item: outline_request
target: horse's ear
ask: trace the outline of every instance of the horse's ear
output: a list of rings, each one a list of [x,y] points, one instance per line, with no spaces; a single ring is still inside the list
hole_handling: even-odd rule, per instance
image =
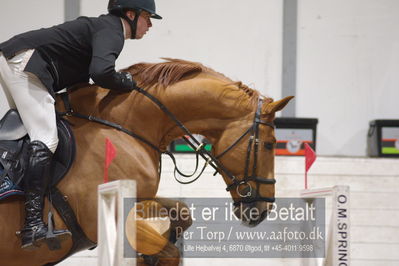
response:
[[[294,96],[289,96],[277,101],[264,105],[262,108],[262,114],[264,115],[273,114],[281,110],[288,104],[290,100],[294,98]]]

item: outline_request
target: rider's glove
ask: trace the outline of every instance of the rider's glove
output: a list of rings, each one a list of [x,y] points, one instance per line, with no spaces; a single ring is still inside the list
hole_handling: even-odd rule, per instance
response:
[[[102,87],[121,92],[130,92],[138,88],[135,81],[133,80],[132,75],[128,72],[114,72],[116,71],[106,74],[103,73],[99,74],[92,74],[91,77],[96,84]]]
[[[133,91],[133,90],[137,89],[137,87],[136,83],[133,79],[132,75],[130,73],[126,72],[118,72],[121,76],[121,86],[122,84],[120,91],[129,92]]]

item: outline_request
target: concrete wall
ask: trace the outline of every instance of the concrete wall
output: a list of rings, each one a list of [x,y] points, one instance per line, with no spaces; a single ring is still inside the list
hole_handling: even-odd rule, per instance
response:
[[[270,96],[280,98],[281,76],[281,31],[282,23],[281,19],[282,5],[281,0],[251,0],[251,6],[237,0],[199,1],[163,0],[157,0],[157,12],[165,18],[161,21],[153,20],[153,27],[141,41],[127,41],[118,61],[118,67],[124,67],[142,61],[154,62],[159,61],[161,57],[179,58],[201,62],[225,74],[235,80],[240,80]],[[93,16],[103,13],[107,4],[108,0],[82,0],[81,10],[83,15]]]
[[[64,22],[64,0],[42,0],[34,1],[12,0],[2,0],[0,4],[0,25],[1,29],[0,34],[0,41],[4,41],[19,33],[21,33],[30,30],[34,30],[43,27],[47,27]]]
[[[366,155],[366,141],[368,122],[374,119],[399,119],[398,101],[399,97],[399,76],[397,72],[399,65],[399,28],[395,25],[399,25],[399,2],[395,0],[384,0],[380,1],[368,0],[299,0],[298,46],[298,72],[297,115],[303,117],[314,116],[319,118],[318,150],[320,154],[329,155]]]
[[[399,2],[395,0],[301,0],[298,4],[298,66],[296,113],[298,117],[319,117],[318,138],[318,154],[323,155],[366,156],[366,138],[369,121],[375,119],[394,119],[399,117],[397,107],[399,76],[395,73],[399,66],[399,20]],[[266,95],[277,99],[281,97],[282,10],[283,0],[251,0],[250,3],[237,0],[205,0],[201,1],[157,0],[158,11],[165,19],[161,21],[154,20],[154,26],[142,41],[127,41],[116,67],[121,68],[142,61],[158,62],[162,56],[199,61],[236,80],[241,80]],[[42,0],[33,2],[4,0],[0,5],[0,21],[2,28],[0,39],[4,40],[17,33],[62,22],[64,17],[64,6],[62,0]],[[81,0],[81,15],[96,16],[106,12],[107,0]]]
[[[19,33],[44,27],[47,27],[56,24],[62,23],[64,20],[64,0],[47,0],[33,1],[11,0],[2,0],[0,3],[0,43]],[[0,86],[0,119],[7,112],[10,106],[5,99],[5,95],[1,83]]]
[[[399,29],[394,26],[399,24],[399,2],[394,0],[375,1],[371,0],[300,0],[298,4],[298,48],[297,105],[296,112],[298,117],[319,117],[318,138],[318,153],[322,155],[366,156],[366,139],[369,121],[375,119],[399,119],[397,106],[399,76],[395,73],[399,66]],[[282,0],[253,0],[249,3],[235,0],[180,1],[176,0],[158,0],[158,9],[164,20],[154,22],[154,27],[142,41],[128,41],[117,65],[123,67],[138,61],[156,61],[160,57],[174,57],[202,62],[236,80],[241,80],[266,95],[277,99],[281,97],[282,9]],[[101,13],[107,1],[100,5],[98,0],[82,0],[82,14],[93,15]]]

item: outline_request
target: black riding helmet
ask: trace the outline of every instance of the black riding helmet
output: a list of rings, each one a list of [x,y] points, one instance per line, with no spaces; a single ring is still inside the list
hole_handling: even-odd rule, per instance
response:
[[[151,14],[151,18],[157,19],[161,19],[163,18],[156,13],[155,0],[110,0],[108,6],[108,13],[124,18],[129,24],[131,28],[131,39],[135,39],[136,35],[137,23],[139,17],[142,11],[145,11]],[[125,14],[127,10],[132,10],[135,12],[135,16],[134,20],[129,19]]]

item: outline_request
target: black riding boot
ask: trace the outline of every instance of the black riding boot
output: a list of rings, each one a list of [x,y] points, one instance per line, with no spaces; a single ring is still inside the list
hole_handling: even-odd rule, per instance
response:
[[[43,215],[44,199],[50,179],[50,166],[52,157],[52,153],[45,144],[39,141],[34,141],[29,144],[27,154],[28,152],[28,157],[26,173],[24,179],[25,180],[24,184],[26,200],[25,203],[25,209],[26,215],[24,227],[21,231],[22,248],[32,249],[39,245],[45,239],[48,230],[47,226],[43,221]]]

